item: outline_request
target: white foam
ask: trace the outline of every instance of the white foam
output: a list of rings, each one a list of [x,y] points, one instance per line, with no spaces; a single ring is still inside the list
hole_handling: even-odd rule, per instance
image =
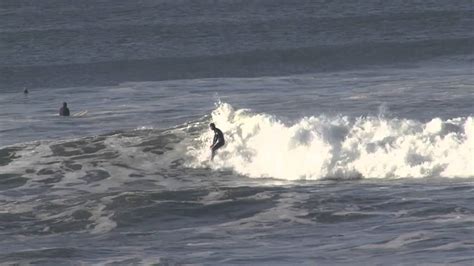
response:
[[[269,177],[289,180],[304,179],[339,178],[355,178],[359,177],[374,178],[393,178],[438,176],[447,177],[474,177],[474,119],[470,117],[457,118],[444,121],[437,117],[426,124],[415,120],[378,117],[351,118],[343,116],[335,117],[319,116],[305,117],[292,124],[285,124],[273,115],[255,113],[244,109],[235,110],[230,104],[222,103],[212,113],[212,120],[225,134],[226,144],[219,152],[211,166],[216,169],[229,168],[239,173],[253,177]],[[212,132],[207,129],[194,141],[195,145],[188,152],[192,159],[188,166],[197,167],[205,167],[209,165],[210,152],[209,148]]]
[[[358,247],[361,249],[399,249],[403,247],[412,243],[414,243],[426,240],[432,238],[433,236],[430,232],[426,231],[417,231],[413,232],[410,232],[402,234],[388,241],[380,243],[374,244],[369,244]]]
[[[117,224],[112,218],[114,214],[113,212],[107,212],[105,211],[106,207],[107,206],[103,204],[99,204],[92,212],[92,216],[88,219],[94,222],[94,225],[92,231],[91,229],[91,233],[98,234],[106,233],[112,230],[117,227]]]

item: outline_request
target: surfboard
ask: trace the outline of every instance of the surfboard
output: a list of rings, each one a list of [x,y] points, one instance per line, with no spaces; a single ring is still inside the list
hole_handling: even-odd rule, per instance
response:
[[[73,114],[72,116],[75,117],[81,117],[87,114],[89,112],[86,110],[82,110],[84,111],[80,111],[78,112]]]

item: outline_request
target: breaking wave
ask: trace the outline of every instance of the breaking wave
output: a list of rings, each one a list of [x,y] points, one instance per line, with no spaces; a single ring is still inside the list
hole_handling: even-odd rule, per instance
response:
[[[446,177],[474,177],[474,121],[472,116],[455,118],[446,120],[435,118],[426,123],[407,119],[376,117],[367,117],[351,118],[346,116],[330,117],[323,115],[302,118],[292,124],[284,123],[277,117],[262,113],[255,113],[247,109],[234,109],[230,104],[222,103],[211,113],[211,118],[226,135],[226,144],[213,163],[209,165],[209,143],[212,136],[207,129],[195,140],[196,146],[189,149],[188,153],[192,158],[189,167],[211,167],[215,169],[231,169],[239,173],[252,177],[269,177],[290,180],[306,179],[313,180],[328,178],[362,178]]]
[[[285,122],[280,118],[266,113],[256,113],[247,109],[237,109],[226,103],[219,103],[210,116],[165,130],[151,129],[141,129],[125,132],[114,132],[98,136],[56,141],[38,141],[8,146],[0,149],[0,189],[21,188],[33,189],[45,184],[52,185],[57,188],[86,186],[88,191],[105,191],[128,184],[138,177],[157,183],[162,177],[167,180],[160,185],[180,186],[183,176],[192,177],[198,171],[206,180],[208,170],[224,170],[254,178],[273,178],[287,180],[349,179],[360,178],[410,178],[433,177],[474,177],[474,120],[472,116],[447,119],[434,118],[426,123],[408,119],[379,117],[317,116],[305,117],[293,122]],[[225,134],[226,144],[218,153],[214,161],[210,162],[210,145],[212,134],[207,125],[212,120]],[[175,182],[169,182],[170,177],[179,179]]]
[[[287,180],[302,180],[370,178],[441,177],[474,177],[474,121],[472,116],[443,120],[435,118],[426,123],[404,119],[377,117],[366,117],[354,118],[344,116],[330,117],[324,115],[302,118],[293,123],[285,123],[277,117],[244,109],[234,109],[230,104],[220,103],[210,116],[165,130],[151,129],[142,129],[67,140],[51,141],[37,141],[0,148],[0,201],[4,210],[0,215],[0,221],[13,219],[30,224],[20,231],[29,235],[38,235],[85,231],[95,234],[100,234],[145,221],[149,218],[147,208],[135,208],[147,203],[171,215],[152,216],[163,225],[173,227],[173,209],[183,207],[184,202],[205,206],[215,204],[215,182],[231,187],[256,181],[241,176],[272,178]],[[226,145],[220,150],[213,163],[209,162],[209,146],[212,135],[207,126],[212,120],[226,135]],[[14,223],[3,228],[12,232],[18,229]],[[268,179],[257,182],[264,186],[266,181],[276,182]],[[236,197],[230,191],[226,197]]]

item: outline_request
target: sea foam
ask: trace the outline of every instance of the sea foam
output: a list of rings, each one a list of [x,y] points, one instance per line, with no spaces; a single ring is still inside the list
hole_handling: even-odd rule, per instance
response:
[[[234,109],[230,104],[220,103],[211,115],[211,120],[225,133],[226,145],[220,150],[213,163],[209,164],[209,146],[213,133],[206,130],[194,141],[198,147],[191,148],[188,153],[193,159],[189,165],[193,167],[210,166],[215,169],[231,169],[239,173],[252,177],[267,177],[290,180],[306,179],[311,180],[329,178],[363,178],[446,177],[474,177],[474,121],[472,116],[455,118],[446,120],[435,118],[426,123],[408,119],[377,117],[363,117],[353,118],[345,116],[329,117],[324,115],[304,117],[291,124],[285,123],[273,115],[262,113],[256,113],[246,109]]]

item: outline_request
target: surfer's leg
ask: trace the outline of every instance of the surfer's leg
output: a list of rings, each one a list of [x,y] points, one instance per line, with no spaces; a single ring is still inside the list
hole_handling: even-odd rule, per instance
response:
[[[218,143],[212,148],[212,152],[211,159],[212,161],[216,153],[216,151],[224,145],[224,143]]]
[[[211,160],[212,162],[215,155],[215,151],[214,148],[212,148],[211,156]]]

